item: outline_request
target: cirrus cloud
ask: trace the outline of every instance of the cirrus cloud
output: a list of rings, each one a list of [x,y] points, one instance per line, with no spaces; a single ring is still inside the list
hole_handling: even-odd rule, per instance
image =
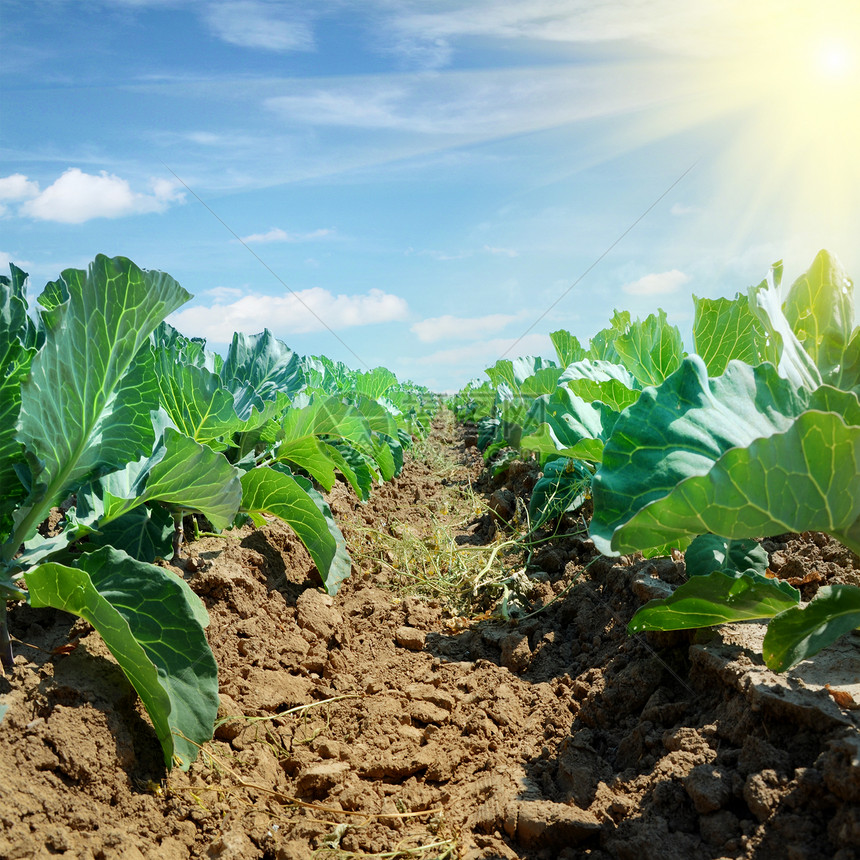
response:
[[[308,22],[297,16],[296,10],[282,8],[283,4],[264,3],[257,0],[231,0],[213,4],[205,11],[205,21],[214,34],[223,41],[243,47],[277,51],[308,51],[314,48],[313,31]]]
[[[547,128],[592,118],[622,114],[665,103],[664,89],[671,83],[673,92],[683,96],[693,90],[693,84],[679,79],[673,66],[620,63],[606,66],[585,66],[572,75],[569,67],[452,71],[441,74],[368,75],[305,79],[278,85],[284,92],[263,97],[262,104],[284,123],[317,127],[365,129],[442,138],[500,136]]]
[[[605,0],[601,4],[579,0],[402,0],[390,5],[391,15],[382,19],[382,25],[389,38],[383,45],[388,50],[432,69],[447,65],[466,39],[532,40],[587,45],[624,43],[690,55],[716,52],[738,42],[737,22],[745,5],[735,0],[721,2],[681,3],[676,0]],[[759,16],[775,15],[782,8],[776,0],[771,0],[755,10]]]

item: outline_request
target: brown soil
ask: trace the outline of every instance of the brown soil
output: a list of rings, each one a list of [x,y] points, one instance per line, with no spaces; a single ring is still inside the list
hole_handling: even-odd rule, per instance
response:
[[[411,460],[401,476],[361,506],[340,486],[330,498],[361,566],[334,599],[319,590],[311,561],[295,537],[279,522],[223,540],[206,538],[193,545],[185,574],[210,611],[209,638],[218,661],[224,721],[190,772],[165,774],[157,741],[137,698],[100,639],[86,624],[61,613],[16,606],[10,612],[17,653],[14,671],[0,681],[0,702],[10,707],[0,726],[0,858],[217,858],[290,860],[309,857],[518,858],[852,858],[860,856],[860,710],[860,650],[851,636],[786,676],[769,673],[754,648],[760,625],[736,625],[707,633],[628,637],[624,626],[642,601],[683,579],[683,561],[596,558],[591,543],[575,535],[542,545],[508,597],[544,611],[514,624],[494,615],[470,621],[438,596],[408,596],[389,549],[372,561],[372,533],[427,537],[440,519],[452,525],[461,544],[476,545],[493,537],[498,519],[517,517],[517,499],[534,484],[534,469],[517,465],[502,479],[476,483],[497,515],[472,516],[462,490],[482,474],[481,459],[450,426],[436,428],[437,445],[458,465],[443,482],[426,461]],[[821,581],[860,581],[858,559],[824,535],[790,535],[765,542],[775,572],[800,584],[807,599]],[[51,653],[72,640],[79,643],[70,653]]]

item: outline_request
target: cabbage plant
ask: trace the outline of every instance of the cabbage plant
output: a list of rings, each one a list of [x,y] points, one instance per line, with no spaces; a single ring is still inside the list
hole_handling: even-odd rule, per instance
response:
[[[677,368],[684,354],[680,331],[668,323],[664,310],[645,319],[631,321],[629,312],[614,312],[609,325],[592,337],[586,350],[573,334],[561,329],[550,334],[559,363],[529,356],[499,361],[486,371],[492,385],[471,383],[453,399],[453,406],[460,416],[479,420],[477,445],[487,459],[504,447],[537,454],[543,472],[532,493],[528,512],[533,530],[566,511],[577,510],[590,495],[591,476],[602,459],[605,444],[621,411],[638,399],[644,385],[660,382]],[[499,471],[508,464],[504,461],[495,467]]]
[[[10,667],[13,657],[6,619],[6,600],[26,599],[35,607],[55,607],[87,619],[100,634],[146,706],[162,748],[166,766],[189,767],[199,745],[210,738],[218,704],[217,668],[204,631],[209,618],[201,601],[181,578],[103,541],[105,529],[147,503],[161,503],[168,509],[197,510],[222,529],[233,521],[241,498],[240,473],[224,457],[175,429],[160,410],[150,335],[166,316],[191,297],[171,276],[142,270],[125,258],[100,256],[85,270],[68,269],[45,287],[33,317],[27,311],[25,272],[12,265],[11,276],[0,279],[0,348],[4,372],[0,392],[0,531],[0,664]],[[76,502],[87,511],[56,537],[43,537],[37,532],[52,508]]]
[[[673,547],[683,549],[698,535],[707,533],[733,540],[812,530],[827,532],[860,554],[860,330],[854,326],[854,286],[834,256],[822,250],[808,271],[784,291],[781,284],[782,265],[774,266],[770,278],[733,303],[723,300],[703,308],[697,328],[697,354],[684,358],[676,371],[658,386],[645,389],[637,401],[620,415],[604,448],[603,461],[593,480],[594,514],[590,533],[597,547],[608,556],[642,550],[648,555],[663,554]],[[860,625],[860,589],[845,585],[821,588],[813,601],[801,609],[798,592],[750,567],[727,563],[692,577],[669,598],[647,604],[632,619],[630,630],[696,627],[732,620],[771,617],[763,648],[766,663],[777,671],[789,668]]]
[[[308,549],[328,593],[335,594],[353,566],[342,535],[317,487],[330,492],[339,473],[362,500],[368,499],[373,485],[398,475],[403,465],[403,449],[412,439],[397,423],[399,411],[381,395],[398,390],[397,378],[383,367],[362,375],[325,359],[302,359],[267,330],[255,335],[235,334],[225,359],[205,349],[204,341],[186,338],[164,323],[155,333],[156,369],[161,405],[173,423],[191,438],[223,454],[241,471],[241,513],[262,526],[265,516],[277,516],[289,525]]]
[[[267,515],[285,520],[305,544],[329,593],[335,593],[352,568],[345,541],[319,488],[330,491],[338,473],[366,500],[373,484],[399,474],[411,427],[428,427],[436,399],[418,386],[402,386],[386,368],[359,374],[325,359],[303,360],[267,331],[251,336],[236,333],[225,358],[207,350],[203,340],[186,338],[163,320],[191,296],[165,273],[143,271],[126,259],[98,256],[87,271],[68,269],[42,292],[32,315],[26,303],[26,274],[13,265],[10,277],[0,277],[0,351],[4,372],[0,388],[0,669],[13,665],[6,601],[25,598],[32,606],[64,609],[88,620],[101,635],[144,703],[163,749],[166,766],[188,767],[211,734],[218,705],[217,669],[204,632],[209,619],[202,603],[182,579],[150,562],[171,552],[179,556],[184,514],[200,514],[219,532],[245,517],[262,526]],[[57,533],[39,533],[51,510],[60,506],[64,515]]]

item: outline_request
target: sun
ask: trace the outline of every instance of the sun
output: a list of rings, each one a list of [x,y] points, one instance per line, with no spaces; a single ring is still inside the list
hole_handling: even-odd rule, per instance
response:
[[[682,12],[657,20],[649,34],[654,40],[650,52],[642,52],[629,62],[603,62],[598,69],[611,82],[637,77],[628,108],[617,109],[624,119],[613,131],[605,153],[628,152],[670,141],[673,154],[686,150],[675,176],[695,165],[707,203],[700,206],[696,229],[710,230],[728,220],[732,226],[731,243],[742,248],[756,235],[759,242],[793,242],[817,248],[832,246],[836,236],[856,242],[855,228],[860,222],[860,0],[686,0]]]
[[[721,0],[700,6],[705,10],[694,24],[676,30],[679,60],[660,92],[666,96],[665,107],[643,119],[637,131],[647,140],[658,140],[680,132],[702,129],[702,156],[713,164],[716,188],[711,209],[715,216],[732,218],[739,245],[765,220],[782,235],[807,236],[825,245],[860,217],[860,0]],[[691,8],[698,9],[698,0],[690,0]]]
[[[857,74],[857,55],[856,48],[843,39],[830,38],[832,39],[822,40],[815,53],[815,68],[825,83],[840,83],[850,81],[853,76]]]
[[[727,143],[720,165],[723,195],[734,202],[740,231],[767,212],[799,229],[837,227],[860,209],[860,2],[849,0],[758,2],[732,5],[733,17],[723,24],[733,37],[729,45],[698,62],[696,74],[707,97],[699,121],[724,120]]]

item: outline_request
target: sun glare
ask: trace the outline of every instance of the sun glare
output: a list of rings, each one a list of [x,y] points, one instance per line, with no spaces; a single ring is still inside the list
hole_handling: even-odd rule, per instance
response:
[[[759,219],[765,211],[795,230],[831,231],[844,224],[850,212],[860,211],[860,2],[855,0],[761,2],[732,5],[734,12],[721,30],[732,34],[709,55],[696,62],[702,91],[708,93],[699,121],[724,120],[730,149],[721,168],[723,193],[739,208],[739,231],[744,229],[743,219]]]
[[[819,46],[815,56],[817,70],[825,79],[835,82],[847,81],[851,76],[857,72],[856,65],[856,53],[852,50],[852,46],[836,40],[828,40]]]

